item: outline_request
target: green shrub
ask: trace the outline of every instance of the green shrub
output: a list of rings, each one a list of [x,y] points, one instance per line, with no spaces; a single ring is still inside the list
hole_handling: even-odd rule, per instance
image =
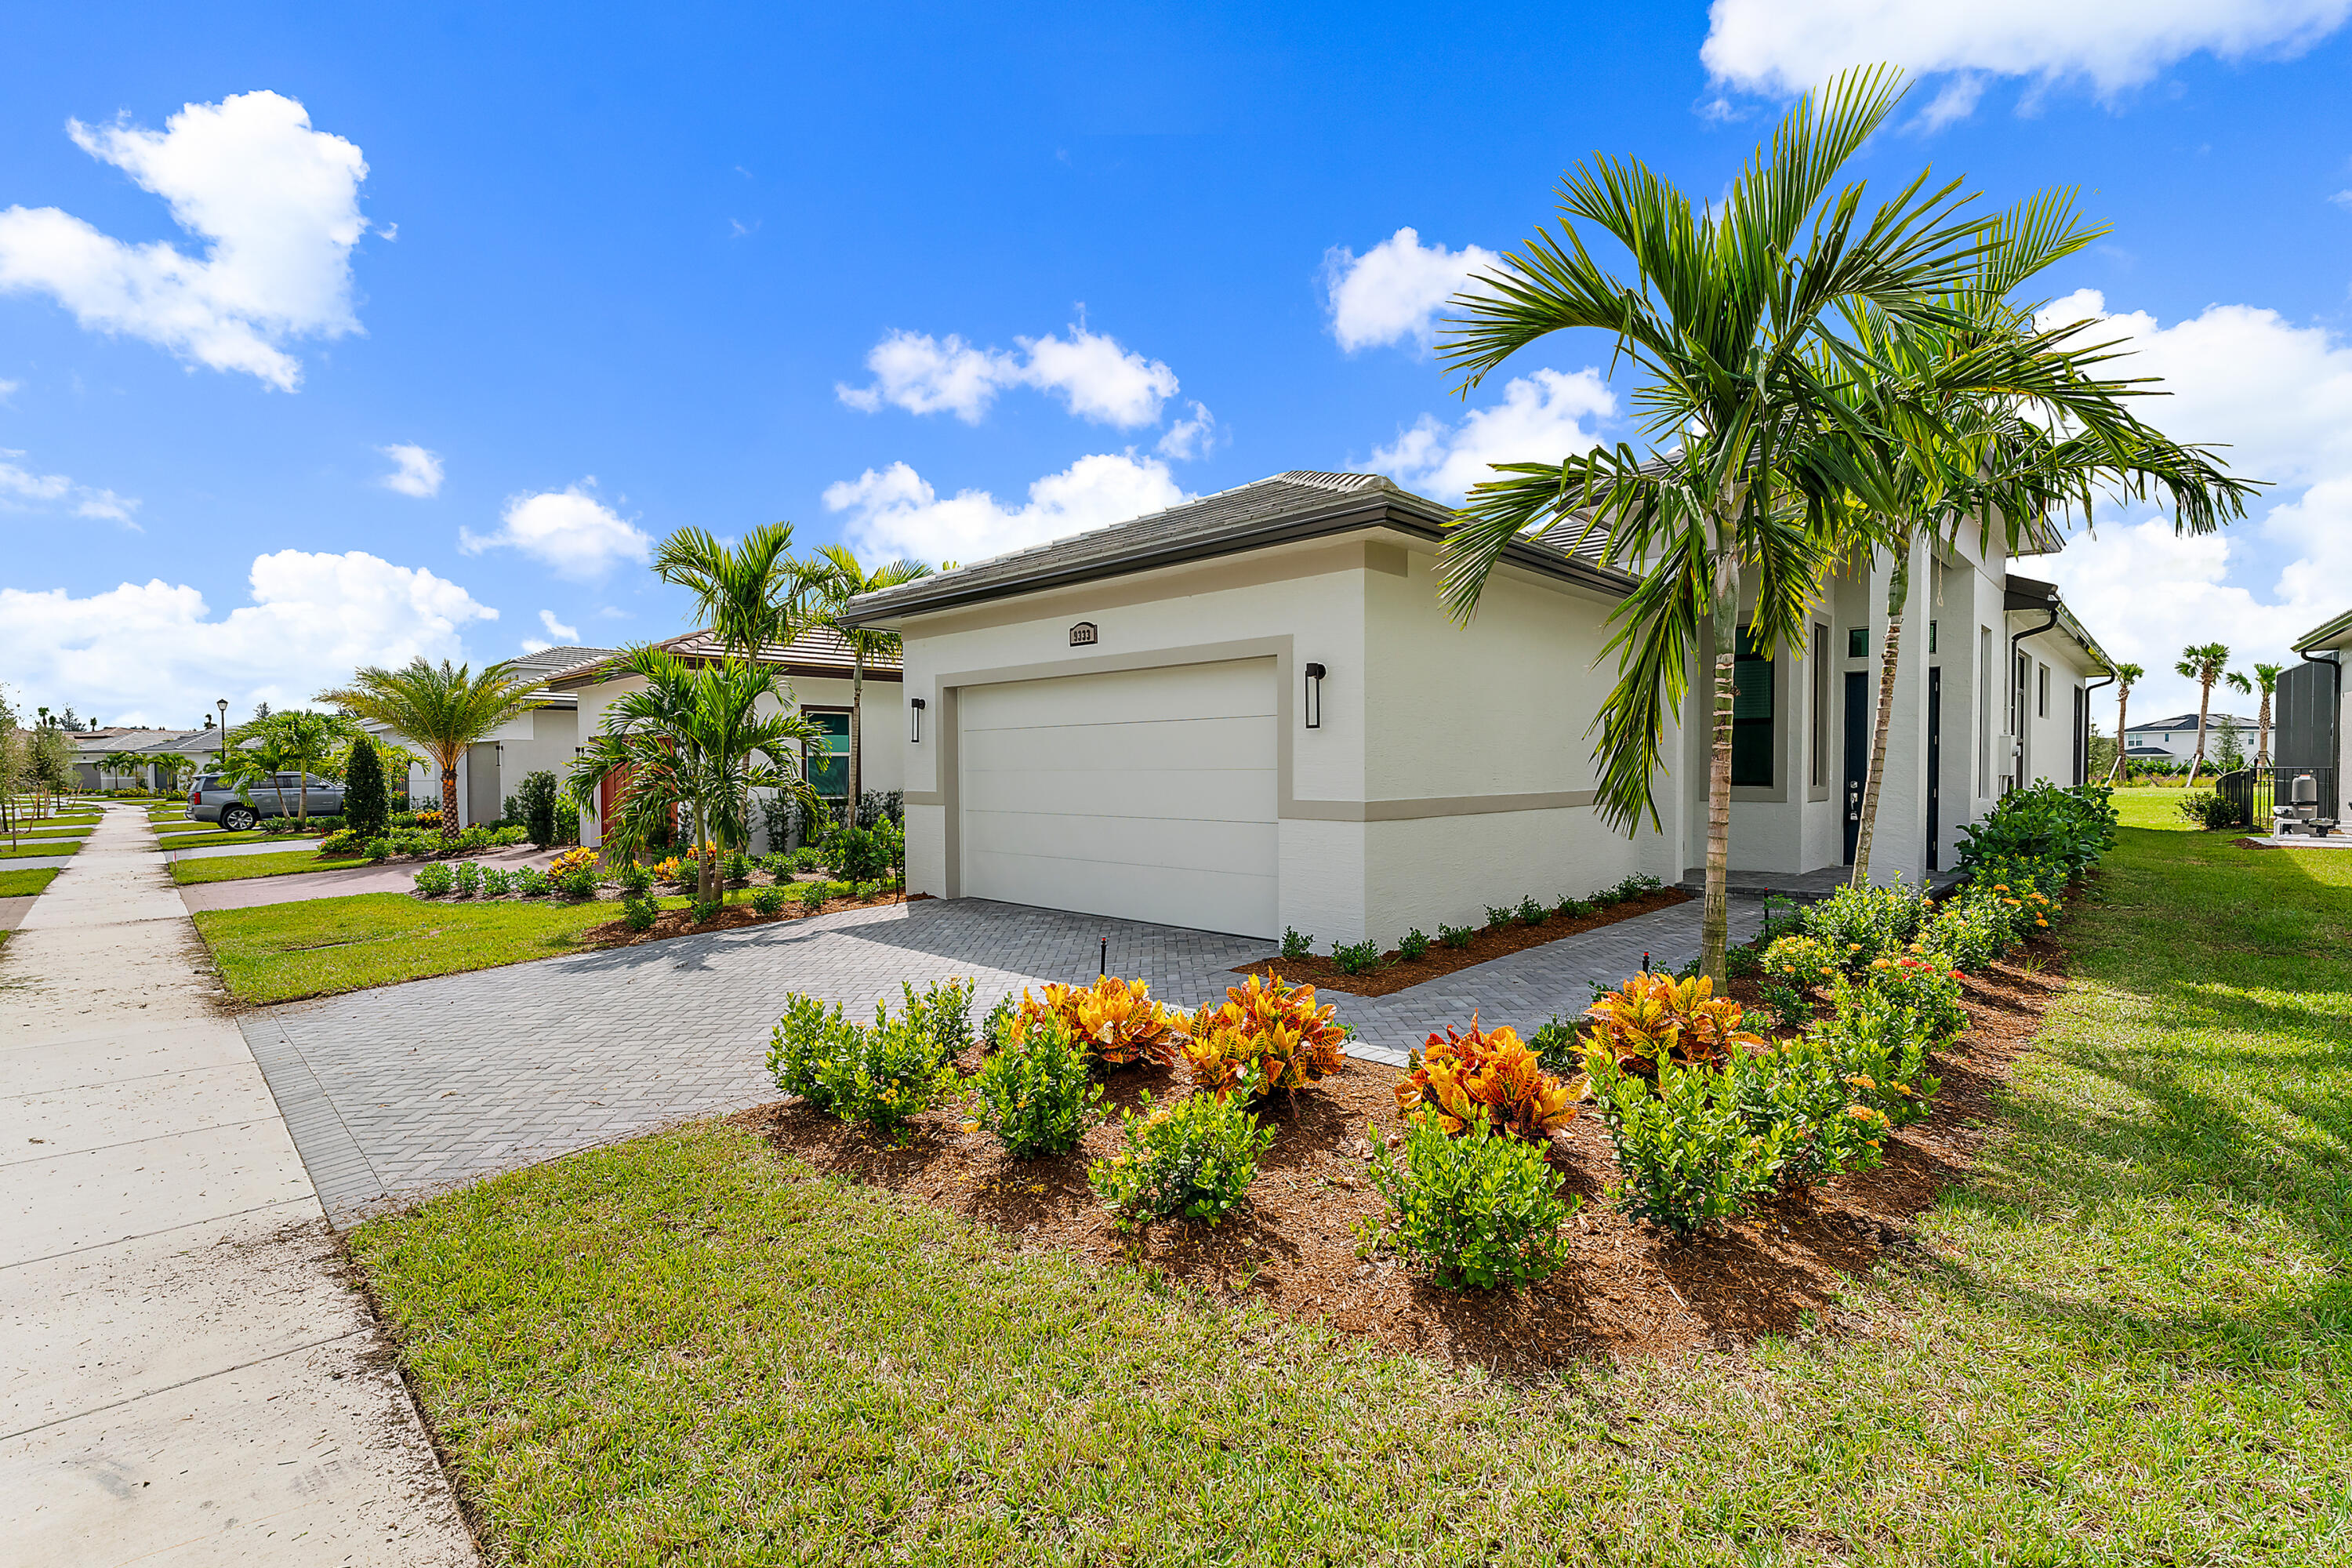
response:
[[[389,858],[394,851],[393,840],[387,837],[379,837],[367,841],[363,851],[367,859],[373,863],[380,863]]]
[[[754,892],[751,900],[754,911],[761,917],[772,917],[781,914],[787,901],[786,889],[773,886],[761,889]]]
[[[557,841],[558,779],[552,771],[538,770],[526,773],[520,786],[514,812],[529,842],[541,848],[551,847]]]
[[[1742,1113],[1737,1085],[1729,1071],[1710,1068],[1680,1068],[1670,1059],[1658,1062],[1655,1092],[1642,1078],[1618,1067],[1613,1052],[1596,1050],[1585,1058],[1598,1106],[1622,1177],[1617,1202],[1625,1212],[1685,1236],[1741,1214],[1757,1195],[1771,1190],[1786,1156],[1786,1131],[1753,1131]]]
[[[515,873],[509,868],[486,867],[481,868],[480,891],[483,897],[505,897],[512,891]]]
[[[1806,910],[1803,918],[1806,931],[1822,943],[1832,962],[1852,972],[1865,968],[1872,960],[1906,946],[1915,937],[1929,913],[1922,893],[1899,882],[1887,888],[1843,886]]]
[[[458,897],[473,897],[481,890],[483,868],[478,862],[467,861],[455,866],[455,888]]]
[[[1417,960],[1426,953],[1431,944],[1431,939],[1417,927],[1410,929],[1400,941],[1399,952],[1401,959],[1407,962]]]
[[[692,921],[697,925],[708,924],[717,919],[725,908],[723,900],[696,900],[690,904]]]
[[[1507,927],[1515,919],[1515,910],[1509,906],[1485,906],[1486,926],[1491,929]]]
[[[1917,1037],[1928,1049],[1938,1049],[1958,1038],[1969,1027],[1958,973],[1942,954],[1904,953],[1874,961],[1864,983],[1883,999],[1910,1014],[1909,1034]]]
[[[1605,910],[1623,901],[1626,896],[1616,888],[1609,888],[1597,890],[1591,896],[1591,902],[1595,908]]]
[[[1370,972],[1381,966],[1382,952],[1376,942],[1367,940],[1352,943],[1334,945],[1332,958],[1342,973],[1352,975]]]
[[[516,871],[516,891],[520,896],[528,898],[546,896],[551,890],[551,884],[544,872],[536,868],[523,867]]]
[[[415,889],[417,894],[426,897],[438,897],[449,893],[456,885],[457,875],[446,863],[432,863],[420,868],[415,877]]]
[[[973,1044],[970,1010],[976,982],[971,978],[950,978],[931,983],[919,994],[910,984],[902,983],[903,1014],[930,1037],[937,1057],[942,1063],[951,1062]]]
[[[1104,1092],[1089,1075],[1087,1050],[1073,1041],[1059,1020],[1048,1017],[1025,1032],[1022,1038],[986,1057],[972,1084],[979,1104],[975,1121],[993,1132],[1016,1159],[1064,1153],[1076,1147]]]
[[[740,886],[748,882],[752,868],[750,858],[740,852],[729,852],[721,860],[721,874],[730,885]]]
[[[1555,906],[1554,912],[1557,917],[1566,920],[1579,919],[1596,912],[1601,906],[1595,902],[1571,897],[1563,896]]]
[[[651,899],[640,896],[624,898],[621,905],[623,921],[630,931],[639,932],[651,929],[657,920],[658,908]]]
[[[801,1098],[824,1110],[831,1109],[831,1097],[819,1064],[856,1050],[856,1027],[846,1020],[840,1006],[793,991],[786,995],[783,1014],[773,1030],[766,1065],[770,1075],[783,1092]]]
[[[1731,1066],[1738,1107],[1750,1132],[1778,1142],[1783,1152],[1779,1176],[1782,1184],[1799,1187],[1838,1173],[1870,1170],[1881,1163],[1887,1117],[1860,1098],[1843,1076],[1842,1057],[1822,1037],[1807,1036],[1772,1051],[1743,1054]]]
[[[323,837],[317,847],[317,854],[323,858],[351,856],[362,850],[362,841],[356,832],[347,829],[329,834]]]
[[[1983,861],[2009,858],[2048,859],[2064,868],[2066,880],[2089,870],[2115,840],[2118,823],[2110,791],[2101,784],[2063,788],[2044,783],[2010,792],[1982,821],[1959,827],[1958,868],[1973,877]]]
[[[1310,955],[1313,937],[1300,934],[1296,929],[1286,926],[1282,936],[1280,946],[1280,957],[1295,960]]]
[[[615,880],[625,894],[635,897],[642,897],[649,891],[654,882],[653,873],[647,868],[635,861],[630,861],[621,866]]]
[[[791,852],[790,859],[793,870],[803,872],[814,872],[824,868],[825,863],[822,851],[813,847],[804,846]]]
[[[1542,924],[1550,917],[1551,910],[1531,895],[1523,898],[1514,911],[1514,917],[1519,924],[1531,927]]]
[[[2243,822],[2235,802],[2212,791],[2200,790],[2186,793],[2175,805],[2179,816],[2201,829],[2213,830],[2241,827]]]
[[[998,1000],[986,1016],[982,1030],[980,1042],[983,1050],[992,1053],[1002,1049],[1006,1043],[1008,1033],[1020,1013],[1019,1004],[1008,994]]]
[[[1946,899],[1921,929],[1919,945],[1948,959],[1955,967],[1969,973],[1980,973],[2000,958],[2012,943],[2011,912],[2001,907],[2000,895],[1970,888],[1960,889]]]
[[[821,846],[824,861],[835,878],[854,882],[876,881],[886,877],[898,863],[904,842],[886,820],[870,828],[836,826],[825,835]]]
[[[1260,1127],[1244,1107],[1244,1097],[1196,1094],[1156,1106],[1147,1090],[1139,1109],[1123,1114],[1124,1148],[1089,1168],[1089,1182],[1125,1228],[1155,1217],[1173,1216],[1215,1224],[1223,1220],[1244,1195],[1255,1173],[1257,1162],[1273,1140],[1273,1129]]]
[[[1467,950],[1475,935],[1475,928],[1441,924],[1438,935],[1440,942],[1447,948],[1457,951]]]
[[[389,809],[384,774],[379,752],[372,739],[362,734],[354,740],[345,761],[344,816],[348,826],[361,838],[372,840],[384,837],[389,822]]]
[[[1885,1115],[1893,1127],[1909,1126],[1929,1116],[1941,1080],[1928,1070],[1928,1054],[1933,1046],[1926,1026],[1904,996],[1866,983],[1841,981],[1836,987],[1830,1017],[1814,1031],[1838,1063],[1839,1076],[1853,1092],[1856,1100]]]
[[[784,1013],[772,1034],[767,1068],[780,1087],[849,1121],[862,1122],[877,1132],[895,1133],[938,1099],[954,1077],[936,1049],[935,1023],[907,1010],[893,1017],[885,1004],[877,1004],[874,1025],[861,1027],[847,1021],[838,1005],[827,1005],[797,993],[787,993]]]
[[[830,899],[840,896],[844,890],[840,884],[820,880],[797,884],[796,892],[805,910],[814,914]]]
[[[598,885],[597,875],[593,868],[583,866],[565,872],[553,885],[568,899],[577,901],[592,898],[596,894]]]
[[[1543,1070],[1564,1081],[1569,1081],[1583,1070],[1581,1063],[1583,1046],[1578,1025],[1555,1014],[1549,1021],[1536,1029],[1527,1039],[1528,1046],[1535,1053]]]
[[[1389,1205],[1397,1251],[1412,1264],[1428,1269],[1437,1283],[1480,1289],[1516,1289],[1541,1281],[1562,1266],[1564,1252],[1559,1231],[1575,1206],[1559,1196],[1559,1179],[1539,1147],[1474,1121],[1460,1137],[1447,1136],[1434,1116],[1418,1115],[1408,1120],[1402,1161],[1394,1159],[1376,1131],[1367,1131],[1375,1151],[1369,1179]]]

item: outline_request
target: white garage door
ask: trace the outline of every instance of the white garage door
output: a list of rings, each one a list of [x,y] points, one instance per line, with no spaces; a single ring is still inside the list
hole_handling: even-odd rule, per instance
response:
[[[1242,934],[1272,936],[1276,929],[1276,725],[1273,660],[1259,658],[964,688],[959,697],[962,893],[970,896]]]

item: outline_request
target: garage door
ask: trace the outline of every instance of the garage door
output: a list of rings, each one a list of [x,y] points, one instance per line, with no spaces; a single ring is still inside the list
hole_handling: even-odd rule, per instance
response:
[[[958,696],[963,895],[1235,933],[1271,936],[1276,931],[1276,727],[1273,660],[1262,658],[964,688]]]

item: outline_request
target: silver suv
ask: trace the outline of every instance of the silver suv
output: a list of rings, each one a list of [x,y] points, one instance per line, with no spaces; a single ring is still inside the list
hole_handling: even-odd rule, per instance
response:
[[[344,809],[344,786],[340,782],[289,773],[268,775],[240,788],[227,784],[216,775],[201,775],[194,780],[188,799],[187,816],[192,820],[215,822],[225,830],[235,832],[252,830],[263,818],[339,816]]]

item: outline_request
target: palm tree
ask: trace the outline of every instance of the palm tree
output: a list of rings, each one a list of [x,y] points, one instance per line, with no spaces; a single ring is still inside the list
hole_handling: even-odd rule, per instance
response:
[[[330,759],[347,747],[359,730],[357,724],[345,715],[298,710],[282,710],[255,719],[229,732],[226,778],[239,784],[285,771],[297,774],[298,820],[307,828],[308,779],[314,773],[324,773]]]
[[[2143,667],[2131,663],[2120,663],[2113,667],[2117,687],[2118,716],[2116,736],[2116,756],[2108,776],[2111,781],[2120,774],[2127,781],[2129,776],[2126,765],[2127,701],[2134,685],[2145,677]]]
[[[632,859],[684,807],[690,815],[696,849],[709,842],[740,848],[747,840],[749,793],[758,789],[779,789],[809,799],[797,759],[820,731],[785,708],[790,700],[778,668],[730,657],[697,666],[660,647],[643,647],[630,650],[614,668],[643,678],[644,685],[621,694],[605,710],[598,733],[572,762],[566,784],[567,796],[583,811],[595,812],[606,779],[618,779],[617,795],[603,824],[605,849]],[[719,875],[715,857],[698,854],[697,900],[710,902],[717,895]]]
[[[492,664],[475,675],[468,667],[444,660],[436,667],[420,657],[397,671],[371,666],[357,671],[349,686],[324,692],[316,700],[336,704],[361,720],[381,724],[425,750],[441,773],[442,832],[446,838],[457,833],[457,768],[467,747],[527,709],[526,694],[539,684],[536,675],[515,672],[508,663]]]
[[[2176,667],[2177,675],[2200,682],[2200,689],[2197,745],[2186,787],[2193,789],[2205,757],[2210,692],[2214,685],[2224,679],[2231,650],[2224,645],[2213,643],[2187,647]]]
[[[897,586],[931,574],[932,567],[908,559],[888,563],[867,572],[845,546],[824,546],[814,557],[801,563],[799,602],[806,626],[830,627],[848,644],[853,657],[852,701],[849,715],[847,801],[848,822],[854,826],[862,793],[862,678],[868,660],[899,651],[901,640],[898,634],[881,629],[844,625],[841,617],[849,600],[857,595]]]
[[[1943,319],[1942,297],[1959,286],[1984,226],[1958,216],[1958,182],[1928,194],[1922,175],[1862,221],[1860,184],[1832,192],[1843,166],[1901,100],[1900,73],[1885,67],[1844,73],[1790,110],[1717,206],[1699,207],[1638,161],[1591,160],[1563,180],[1559,232],[1542,230],[1459,297],[1443,355],[1466,392],[1517,352],[1555,331],[1597,328],[1645,379],[1632,401],[1657,453],[1604,447],[1555,463],[1496,464],[1496,478],[1475,487],[1444,544],[1444,595],[1456,619],[1468,619],[1495,565],[1520,538],[1577,517],[1608,559],[1639,573],[1637,586],[1612,615],[1619,676],[1597,719],[1598,806],[1620,828],[1658,820],[1652,792],[1665,724],[1684,701],[1697,649],[1711,642],[1714,704],[1702,963],[1719,984],[1725,977],[1733,699],[1744,574],[1758,584],[1747,637],[1762,652],[1798,634],[1829,556],[1832,519],[1856,479],[1852,460],[1830,436],[1850,423],[1816,355],[1842,308],[1874,307],[1895,326]],[[1616,239],[1635,263],[1631,279],[1609,272],[1586,250],[1586,232]]]
[[[2067,193],[2047,193],[1994,223],[1944,319],[1896,327],[1868,309],[1849,312],[1852,344],[1833,344],[1824,358],[1843,364],[1856,418],[1851,435],[1871,484],[1847,513],[1862,546],[1887,551],[1890,568],[1874,725],[1851,881],[1866,887],[1892,716],[1915,543],[1921,537],[1948,542],[1973,517],[1989,552],[1997,519],[2013,555],[2029,530],[2079,509],[2087,522],[2102,488],[2131,499],[2164,491],[2178,532],[2206,533],[2242,510],[2255,486],[2226,475],[2202,449],[2178,445],[2128,414],[2125,403],[2147,391],[2141,382],[2095,375],[2109,345],[2077,345],[2086,322],[2036,328],[2035,309],[2009,298],[2021,283],[2107,232],[2078,224]],[[1887,498],[1891,510],[1873,508],[1875,497]]]
[[[793,530],[788,522],[777,522],[756,527],[730,547],[701,529],[679,529],[662,542],[654,558],[654,571],[663,581],[688,588],[696,596],[699,617],[715,630],[724,649],[756,658],[763,646],[788,644],[795,634],[793,620],[793,598],[803,584],[799,566],[789,555]]]
[[[135,774],[138,769],[148,760],[137,752],[119,752],[104,754],[100,761],[107,773],[119,781],[125,774]]]
[[[2246,692],[2259,692],[2260,703],[2258,713],[2258,742],[2254,763],[2256,768],[2267,767],[2270,763],[2268,742],[2275,688],[2286,667],[2278,664],[2258,663],[2253,666],[2254,675],[2251,683],[2242,676],[2234,676],[2231,681],[2237,689]]]

